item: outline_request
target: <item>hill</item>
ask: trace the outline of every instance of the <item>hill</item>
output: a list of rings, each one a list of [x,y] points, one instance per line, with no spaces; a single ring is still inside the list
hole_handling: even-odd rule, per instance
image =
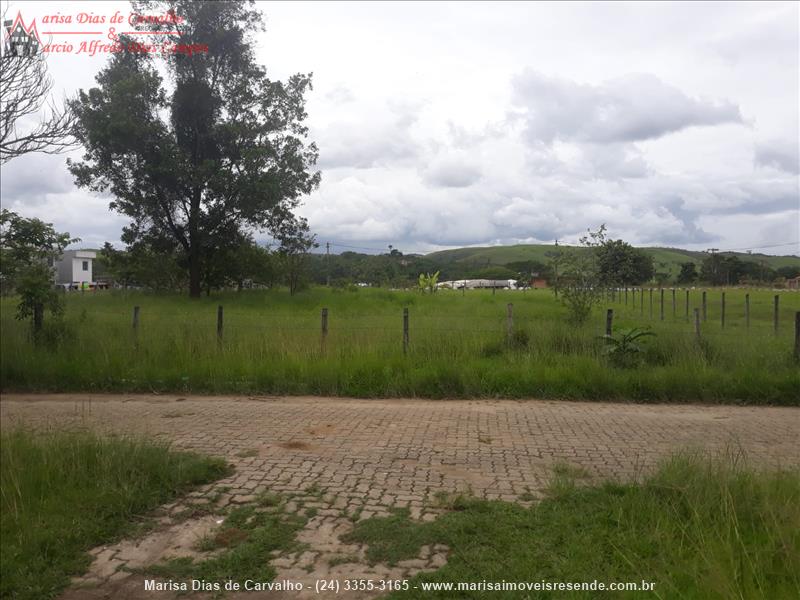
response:
[[[425,258],[442,266],[456,264],[473,268],[505,265],[512,262],[531,260],[547,263],[549,259],[548,254],[556,248],[552,245],[522,244],[509,246],[471,247],[439,251],[427,254]],[[703,252],[673,248],[651,247],[642,247],[644,251],[653,257],[657,272],[669,272],[672,277],[676,276],[680,270],[680,264],[686,262],[694,262],[699,266],[707,254]],[[733,255],[744,261],[762,263],[766,266],[775,269],[786,266],[800,267],[800,256],[778,256],[752,253],[725,252],[724,255]]]

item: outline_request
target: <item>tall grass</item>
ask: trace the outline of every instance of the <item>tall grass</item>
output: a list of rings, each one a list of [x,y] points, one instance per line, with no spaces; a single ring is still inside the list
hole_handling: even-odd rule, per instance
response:
[[[394,562],[416,557],[422,544],[447,544],[450,549],[447,565],[434,573],[416,576],[411,585],[427,582],[533,581],[566,582],[655,582],[653,597],[705,599],[787,599],[800,597],[800,471],[760,472],[750,469],[736,453],[716,460],[684,453],[665,461],[654,475],[637,484],[606,483],[595,487],[580,486],[568,475],[557,475],[547,498],[528,509],[509,503],[460,499],[455,510],[430,523],[412,522],[403,514],[360,522],[345,541],[369,544],[368,560]],[[509,593],[493,593],[498,598],[551,598],[552,593]],[[643,592],[603,592],[608,598],[637,597]],[[486,592],[462,592],[458,598],[483,598]],[[592,593],[572,592],[570,598],[593,598]],[[453,592],[440,592],[432,597],[453,598]]]
[[[649,308],[605,302],[584,328],[567,325],[563,309],[548,291],[512,292],[441,292],[431,296],[408,292],[371,289],[351,291],[315,289],[293,296],[282,290],[229,293],[193,301],[183,297],[117,293],[75,294],[68,296],[67,316],[62,326],[52,328],[50,344],[32,345],[27,325],[13,320],[13,300],[1,302],[3,331],[0,382],[4,390],[64,391],[171,391],[318,394],[366,397],[390,396],[453,397],[531,397],[799,404],[800,372],[792,359],[793,311],[800,310],[800,294],[784,293],[781,297],[781,326],[777,337],[772,332],[771,292],[751,292],[751,328],[744,328],[743,293],[729,290],[726,328],[720,328],[717,292],[709,292],[709,320],[703,324],[703,342],[696,341],[692,324],[683,318],[683,296],[679,296],[677,316],[673,317],[668,295],[665,321],[649,320]],[[616,327],[649,326],[659,335],[648,342],[641,368],[615,370],[601,353],[605,306],[616,309]],[[506,344],[506,303],[514,303],[514,327],[523,343]],[[405,356],[402,347],[402,307],[410,309],[410,348]],[[216,340],[216,305],[226,308],[223,342]],[[329,308],[329,333],[323,346],[320,333],[320,309]],[[141,305],[141,323],[137,336],[131,328],[132,306]],[[700,291],[692,292],[692,307],[699,304]]]
[[[195,485],[216,479],[226,474],[227,468],[222,460],[204,458],[190,453],[170,451],[167,445],[131,438],[103,438],[90,433],[53,432],[40,434],[20,429],[2,434],[0,449],[0,494],[2,498],[0,523],[2,558],[0,570],[0,597],[38,600],[52,597],[68,584],[70,576],[82,573],[89,564],[88,549],[118,538],[134,529],[133,518],[171,499]]]

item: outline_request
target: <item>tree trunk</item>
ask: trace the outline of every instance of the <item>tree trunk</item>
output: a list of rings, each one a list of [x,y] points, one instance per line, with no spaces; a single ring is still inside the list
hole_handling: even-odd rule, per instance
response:
[[[202,292],[201,283],[201,268],[199,251],[196,245],[192,245],[189,254],[189,276],[190,280],[189,285],[189,295],[193,298],[199,298]]]
[[[200,213],[201,197],[201,191],[198,187],[193,190],[190,205],[190,212],[188,221],[189,269],[190,288],[189,292],[190,298],[197,298],[201,297],[202,290],[201,283],[202,276],[201,265],[200,240],[198,228],[198,221]]]
[[[37,342],[40,340],[43,323],[44,306],[40,303],[36,303],[33,308],[33,333],[34,341]]]

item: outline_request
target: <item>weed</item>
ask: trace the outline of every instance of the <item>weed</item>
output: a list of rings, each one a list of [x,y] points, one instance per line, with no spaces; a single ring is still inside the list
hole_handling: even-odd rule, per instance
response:
[[[240,458],[245,458],[254,457],[258,455],[258,450],[256,449],[246,449],[236,453],[235,456],[236,456]]]
[[[328,560],[328,566],[332,568],[338,565],[352,563],[357,563],[361,561],[358,556],[350,554],[351,555],[339,555],[332,557]]]
[[[260,506],[265,507],[274,507],[278,506],[282,504],[282,498],[277,494],[266,491],[264,491],[258,494],[256,501]]]
[[[89,549],[143,529],[136,521],[148,511],[172,499],[193,486],[223,477],[229,471],[224,461],[205,458],[189,453],[171,451],[167,445],[126,437],[103,438],[89,433],[33,433],[23,429],[1,434],[0,487],[3,491],[0,515],[2,559],[0,582],[0,598],[37,599],[55,597],[69,582],[70,576],[83,572],[90,564]]]
[[[645,329],[637,328],[619,331],[617,336],[611,335],[606,335],[602,337],[606,344],[604,352],[609,358],[613,365],[622,368],[632,368],[638,365],[642,362],[644,351],[643,346],[639,343],[643,338],[657,335],[653,332]]]
[[[435,572],[416,575],[409,584],[462,581],[525,581],[533,571],[543,578],[562,581],[593,581],[601,573],[606,581],[653,581],[659,597],[712,598],[796,598],[800,592],[800,540],[800,473],[797,469],[767,473],[754,471],[741,461],[725,456],[713,460],[691,455],[679,455],[663,462],[654,475],[637,484],[604,483],[596,486],[554,485],[545,499],[527,508],[507,502],[471,500],[462,511],[448,512],[431,522],[414,522],[401,513],[361,521],[342,539],[349,543],[367,544],[367,560],[393,564],[417,556],[422,545],[443,544],[450,548],[447,564]],[[499,592],[497,598],[519,598],[518,592]],[[433,592],[431,597],[452,598],[452,591]],[[466,594],[458,597],[481,598],[483,593]],[[405,598],[401,592],[388,597]]]

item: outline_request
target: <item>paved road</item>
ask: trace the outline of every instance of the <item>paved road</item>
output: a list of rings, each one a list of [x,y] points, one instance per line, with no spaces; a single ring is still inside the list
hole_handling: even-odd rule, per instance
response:
[[[558,461],[582,468],[595,477],[628,478],[653,466],[660,457],[680,448],[724,449],[741,447],[753,463],[764,465],[800,465],[800,408],[634,404],[542,401],[467,400],[461,401],[331,399],[327,398],[217,397],[146,395],[3,395],[0,404],[0,415],[4,429],[21,422],[38,426],[66,427],[89,426],[109,431],[144,433],[172,440],[176,446],[226,457],[238,466],[231,484],[233,495],[246,496],[266,487],[276,491],[296,492],[314,484],[369,511],[388,506],[410,506],[415,513],[421,511],[437,491],[470,491],[480,497],[510,499],[542,489]]]
[[[529,502],[545,486],[557,463],[567,464],[595,478],[630,478],[651,468],[661,457],[677,449],[742,450],[753,463],[764,466],[800,465],[800,408],[646,405],[536,401],[472,401],[366,400],[307,398],[60,395],[7,395],[0,402],[0,422],[5,429],[20,424],[39,427],[70,428],[90,427],[109,432],[147,434],[172,441],[178,447],[225,457],[236,465],[235,473],[155,512],[161,525],[144,537],[94,549],[92,565],[63,596],[61,600],[172,600],[175,593],[145,591],[144,576],[135,574],[138,569],[176,557],[198,557],[196,542],[220,525],[216,516],[185,520],[179,516],[196,503],[210,502],[219,509],[255,501],[257,493],[267,488],[289,499],[286,511],[317,510],[297,537],[305,549],[270,558],[278,579],[300,582],[307,591],[288,594],[231,594],[231,600],[320,598],[313,590],[316,580],[370,579],[380,581],[408,579],[420,571],[437,569],[447,560],[447,548],[423,546],[418,557],[395,565],[369,564],[365,558],[366,546],[346,544],[339,537],[353,528],[353,519],[387,514],[389,507],[408,507],[413,517],[428,520],[442,513],[440,492],[468,492],[479,496]],[[364,591],[335,597],[370,600],[379,593]],[[206,593],[188,595],[191,600],[210,600]],[[341,564],[341,556],[356,556],[358,561]]]

